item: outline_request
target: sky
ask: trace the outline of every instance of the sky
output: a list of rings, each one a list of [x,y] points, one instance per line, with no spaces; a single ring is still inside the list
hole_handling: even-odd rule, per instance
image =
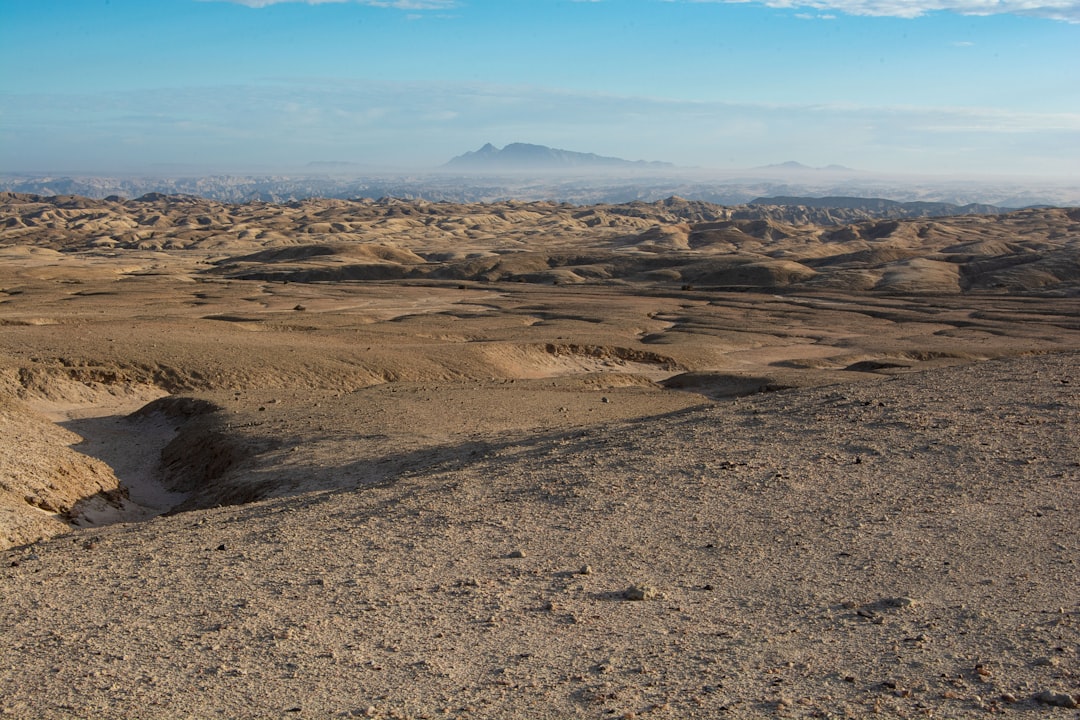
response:
[[[526,142],[582,152],[726,171],[796,160],[810,166],[838,164],[866,171],[966,177],[1010,176],[1076,178],[1080,175],[1080,0],[109,0],[0,0],[0,172],[141,173],[286,172],[325,162],[353,163],[357,172],[424,171],[481,145]]]

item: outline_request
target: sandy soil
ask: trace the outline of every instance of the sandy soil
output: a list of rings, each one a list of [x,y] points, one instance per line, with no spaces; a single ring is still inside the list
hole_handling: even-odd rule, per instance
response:
[[[329,202],[229,207],[192,199],[115,202],[7,197],[0,239],[0,541],[0,711],[15,717],[738,717],[1077,717],[1080,692],[1080,588],[1076,580],[1080,324],[1074,210],[834,228],[725,225],[702,206],[446,206]]]

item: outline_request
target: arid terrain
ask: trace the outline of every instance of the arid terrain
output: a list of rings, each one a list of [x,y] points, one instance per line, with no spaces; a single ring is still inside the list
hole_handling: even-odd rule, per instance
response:
[[[854,218],[816,208],[737,209],[684,200],[589,206],[536,202],[480,204],[328,200],[234,205],[178,195],[98,200],[0,193],[0,713],[22,718],[230,717],[529,718],[1080,717],[1080,491],[1080,209],[1038,208],[997,215],[904,219]]]

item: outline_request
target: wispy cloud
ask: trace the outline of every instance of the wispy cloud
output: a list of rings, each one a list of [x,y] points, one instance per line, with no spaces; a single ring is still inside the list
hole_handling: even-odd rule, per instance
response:
[[[692,2],[755,3],[776,8],[803,8],[836,11],[851,15],[915,18],[933,12],[948,12],[966,15],[986,15],[1009,14],[1044,18],[1073,23],[1080,23],[1080,0],[688,0]]]
[[[457,0],[198,0],[202,2],[230,2],[254,8],[260,8],[283,3],[301,3],[310,5],[352,2],[358,4],[383,8],[392,8],[411,11],[434,10],[442,10],[451,9],[457,6]]]

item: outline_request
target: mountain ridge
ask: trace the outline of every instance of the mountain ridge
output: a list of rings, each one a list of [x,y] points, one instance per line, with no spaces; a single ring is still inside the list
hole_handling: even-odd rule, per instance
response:
[[[634,162],[620,158],[566,150],[535,144],[515,142],[500,149],[488,142],[476,151],[469,151],[453,158],[442,166],[446,169],[482,170],[521,170],[588,169],[592,168],[601,169],[662,169],[675,167],[672,163],[639,160]]]
[[[784,162],[756,167],[752,170],[765,171],[781,171],[804,172],[817,173],[815,172],[850,173],[858,173],[859,171],[849,167],[835,163],[820,167],[807,165],[803,163],[793,160],[789,160]]]

